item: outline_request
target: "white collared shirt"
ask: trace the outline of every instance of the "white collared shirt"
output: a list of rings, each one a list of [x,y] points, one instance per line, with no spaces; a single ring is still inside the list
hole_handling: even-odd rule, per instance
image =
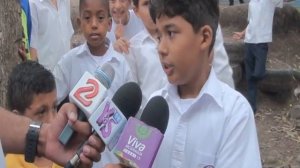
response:
[[[72,26],[70,14],[70,0],[58,0],[57,2],[58,10],[53,6],[50,0],[29,0],[30,4],[31,17],[32,21],[31,43],[31,47],[37,49],[38,59],[39,63],[46,67],[48,69],[52,71],[59,60],[66,52],[70,50],[70,43],[71,37],[74,31]]]
[[[177,87],[169,84],[151,96],[161,95],[167,100],[169,107],[169,122],[161,146],[154,162],[153,168],[214,168],[261,168],[261,161],[255,123],[253,112],[247,100],[239,93],[217,79],[212,67],[212,69],[208,79],[195,100],[188,100],[184,108],[181,108],[180,99],[177,92]],[[179,109],[187,109],[182,111]]]
[[[151,36],[146,29],[144,29],[136,35],[130,40],[130,45],[129,54],[124,56],[129,64],[133,75],[135,79],[141,88],[143,96],[142,106],[143,108],[149,97],[153,92],[162,88],[167,82],[166,74],[164,72],[162,68],[157,50],[157,43]]]
[[[168,81],[166,76],[163,70],[159,59],[159,55],[157,51],[157,42],[154,40],[146,29],[144,29],[136,35],[130,39],[130,50],[129,54],[125,56],[126,59],[130,65],[133,76],[140,86],[143,92],[143,96],[142,107],[143,107],[153,92],[162,88]],[[219,79],[227,84],[234,89],[234,84],[232,76],[232,70],[229,64],[229,59],[223,44],[223,37],[220,25],[217,30],[215,46],[214,47],[214,53],[213,66]]]
[[[131,38],[142,30],[144,29],[144,27],[143,23],[139,17],[137,16],[136,15],[133,10],[130,9],[129,12],[129,20],[127,24],[125,25],[124,26],[124,37],[128,40],[132,39]],[[115,35],[114,31],[115,32],[116,27],[116,23],[112,18],[112,26],[111,31],[107,32],[106,38],[107,37],[113,44],[116,40]]]
[[[223,36],[220,24],[219,23],[216,33],[216,38],[214,46],[214,51],[213,66],[219,80],[220,80],[229,85],[230,87],[235,88],[234,83],[233,76],[233,71],[229,63],[229,58],[226,51],[224,47],[224,43]]]
[[[97,68],[102,66],[103,64],[107,62],[111,64],[115,71],[115,75],[113,81],[109,90],[108,91],[108,96],[112,96],[122,85],[129,81],[133,81],[132,75],[129,66],[126,61],[123,55],[120,54],[113,49],[112,45],[108,44],[108,48],[106,52],[103,56],[94,56],[90,53],[87,43],[83,44],[71,50],[66,54],[64,55],[55,68],[53,73],[55,77],[57,92],[57,100],[59,104],[63,99],[67,97],[69,93],[73,88],[79,80],[83,74],[87,71],[93,74]],[[93,57],[98,57],[94,59]]]
[[[0,167],[4,167],[2,168],[6,167],[5,164],[6,166],[5,161],[4,155],[1,142],[1,138],[0,140]]]
[[[260,43],[265,43],[272,42],[272,37],[273,19],[276,6],[277,7],[282,7],[283,5],[283,0],[251,0],[249,4],[248,13],[248,25],[246,29],[245,40],[243,40],[247,43],[251,43],[255,44]]]

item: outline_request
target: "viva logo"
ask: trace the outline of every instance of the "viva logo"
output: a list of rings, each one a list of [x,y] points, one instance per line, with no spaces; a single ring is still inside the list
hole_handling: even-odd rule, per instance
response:
[[[93,102],[92,99],[98,95],[99,91],[99,86],[96,80],[92,79],[88,79],[86,83],[88,85],[78,88],[74,94],[74,96],[80,103],[86,107],[90,106],[92,103]]]
[[[113,125],[117,125],[120,122],[121,118],[120,114],[117,111],[114,107],[110,107],[110,102],[106,102],[104,109],[102,113],[98,119],[97,118],[97,123],[100,128],[98,129],[100,130],[103,137],[104,138],[105,138],[109,137],[112,131],[112,129]]]
[[[133,136],[130,135],[128,141],[128,145],[129,145],[141,152],[145,150],[146,146],[141,141],[148,138],[151,134],[150,126],[149,128],[148,126],[141,124],[140,124],[136,126],[136,131],[135,129],[136,136],[137,137]]]

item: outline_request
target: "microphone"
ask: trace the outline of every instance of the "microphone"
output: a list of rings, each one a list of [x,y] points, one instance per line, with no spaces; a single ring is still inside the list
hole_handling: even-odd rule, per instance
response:
[[[93,113],[103,100],[106,95],[107,88],[109,89],[114,78],[115,72],[113,68],[112,68],[110,64],[106,63],[101,68],[97,68],[93,75],[86,71],[77,83],[72,90],[69,95],[70,102],[74,103],[78,108],[79,113],[78,116],[78,120],[86,121],[89,116]],[[69,141],[74,133],[74,131],[70,124],[67,124],[64,128],[59,137],[59,141],[63,144],[66,145]]]
[[[130,117],[124,129],[114,150],[115,155],[120,159],[122,163],[129,167],[138,168],[151,168],[152,165],[161,143],[163,138],[163,135],[166,130],[168,124],[169,116],[169,110],[168,105],[165,99],[159,95],[155,97],[151,98],[144,109],[140,120]]]
[[[136,83],[132,82],[128,82],[119,88],[114,95],[112,99],[106,98],[96,110],[91,115],[88,120],[92,126],[94,130],[93,129],[93,134],[99,135],[100,137],[107,146],[110,151],[116,144],[122,132],[127,120],[131,116],[135,116],[139,109],[142,101],[142,93],[140,87]],[[82,146],[88,142],[86,140],[80,147],[80,148],[73,157],[64,168],[71,168],[78,163],[80,154],[82,151]]]
[[[131,116],[135,116],[139,109],[141,104],[142,97],[142,93],[140,88],[137,84],[133,82],[129,82],[120,87],[114,95],[112,99],[106,98],[96,111],[93,113],[89,119],[89,122],[100,137],[107,146],[110,152],[116,144],[124,128],[128,118]]]

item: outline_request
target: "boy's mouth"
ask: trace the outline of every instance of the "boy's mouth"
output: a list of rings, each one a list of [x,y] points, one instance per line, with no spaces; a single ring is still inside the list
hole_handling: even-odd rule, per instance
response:
[[[93,34],[90,34],[90,38],[92,39],[96,39],[100,38],[100,34],[95,33],[91,33]]]
[[[173,73],[174,69],[174,66],[170,64],[164,63],[162,63],[163,69],[167,76],[169,76]]]

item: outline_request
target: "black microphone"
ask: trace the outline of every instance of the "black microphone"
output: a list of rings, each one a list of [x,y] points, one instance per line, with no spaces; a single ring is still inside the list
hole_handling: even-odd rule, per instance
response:
[[[159,95],[155,97],[151,98],[144,109],[140,120],[130,117],[124,129],[114,150],[115,155],[120,159],[122,163],[129,167],[140,168],[151,168],[152,165],[161,143],[163,138],[163,135],[166,130],[168,124],[169,116],[169,110],[168,105],[165,99]]]

